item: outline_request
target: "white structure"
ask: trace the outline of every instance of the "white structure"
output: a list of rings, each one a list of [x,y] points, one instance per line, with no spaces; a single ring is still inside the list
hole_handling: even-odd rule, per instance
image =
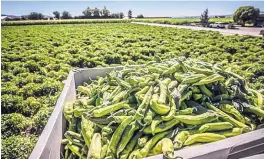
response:
[[[128,16],[124,16],[123,19],[129,19]]]
[[[2,16],[1,14],[1,20],[4,21],[8,19],[9,20],[20,20],[21,18],[21,16],[8,15],[4,15]]]

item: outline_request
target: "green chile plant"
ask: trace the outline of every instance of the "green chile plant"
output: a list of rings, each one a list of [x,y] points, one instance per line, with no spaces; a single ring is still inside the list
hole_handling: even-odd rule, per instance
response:
[[[263,55],[264,41],[263,37],[241,36],[234,35],[230,36],[225,36],[213,31],[195,31],[183,29],[156,27],[125,23],[78,24],[82,22],[73,22],[77,24],[45,25],[9,26],[3,26],[1,35],[2,39],[1,51],[2,50],[1,79],[2,93],[1,100],[2,118],[1,116],[2,148],[2,158],[27,158],[30,154],[53,109],[63,87],[62,81],[65,80],[70,70],[74,68],[87,68],[113,66],[128,64],[143,64],[149,61],[153,61],[155,57],[159,57],[163,60],[183,55],[187,57],[197,58],[212,63],[217,63],[222,64],[224,68],[231,67],[233,72],[243,75],[249,84],[250,88],[258,90],[264,89],[264,57]],[[22,24],[14,23],[14,25],[24,25]],[[13,25],[11,22],[5,25]],[[35,24],[43,24],[39,22]],[[19,149],[23,147],[23,151]]]

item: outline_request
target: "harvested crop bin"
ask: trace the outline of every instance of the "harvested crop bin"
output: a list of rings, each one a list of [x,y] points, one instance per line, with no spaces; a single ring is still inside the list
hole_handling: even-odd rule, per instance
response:
[[[30,157],[31,159],[42,158],[71,158],[75,157],[84,159],[89,158],[120,158],[124,159],[157,158],[198,158],[239,158],[257,154],[264,152],[264,137],[263,120],[264,116],[263,97],[259,92],[248,87],[246,81],[240,76],[234,73],[228,68],[223,68],[219,65],[182,57],[163,61],[158,58],[144,65],[106,68],[81,69],[70,72],[62,93],[57,103],[56,107],[37,144]]]

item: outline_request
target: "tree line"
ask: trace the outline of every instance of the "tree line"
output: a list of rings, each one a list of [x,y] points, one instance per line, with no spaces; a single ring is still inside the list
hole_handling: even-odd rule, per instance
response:
[[[59,11],[55,11],[53,12],[54,18],[59,19],[89,19],[112,18],[116,18],[123,19],[124,17],[124,13],[122,12],[114,13],[110,13],[110,12],[104,5],[104,8],[102,9],[98,9],[97,7],[93,8],[87,7],[82,13],[82,15],[73,17],[68,11],[64,11],[60,13]],[[45,19],[45,17],[42,13],[32,12],[30,14],[26,16],[22,16],[23,21],[24,20],[26,19],[33,20],[38,20]],[[129,10],[127,15],[130,20],[132,17],[132,10]],[[145,17],[141,14],[136,17],[138,18],[143,18]]]
[[[255,27],[257,24],[257,20],[260,14],[260,12],[259,8],[255,8],[252,6],[241,6],[243,7],[239,7],[234,13],[233,16],[233,20],[234,22],[243,26],[245,26],[246,23],[253,24]],[[200,23],[204,26],[208,26],[209,22],[209,17],[208,15],[209,13],[207,8],[201,15],[200,19]]]

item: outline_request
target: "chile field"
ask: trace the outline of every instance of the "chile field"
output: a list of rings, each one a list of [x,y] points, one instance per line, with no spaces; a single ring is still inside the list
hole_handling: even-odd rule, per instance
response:
[[[63,82],[67,77],[70,70],[74,68],[85,68],[114,66],[127,64],[143,64],[149,61],[153,61],[156,56],[164,60],[179,56],[191,57],[201,59],[208,62],[221,64],[224,68],[231,67],[232,71],[244,77],[252,88],[258,90],[263,94],[264,84],[264,38],[260,37],[244,36],[225,36],[219,33],[211,31],[193,31],[186,29],[182,29],[148,26],[126,23],[108,23],[96,24],[76,24],[12,26],[6,26],[2,27],[2,57],[1,74],[2,89],[1,104],[2,114],[1,118],[2,148],[2,158],[6,159],[25,158],[29,156],[53,109],[63,87]]]

